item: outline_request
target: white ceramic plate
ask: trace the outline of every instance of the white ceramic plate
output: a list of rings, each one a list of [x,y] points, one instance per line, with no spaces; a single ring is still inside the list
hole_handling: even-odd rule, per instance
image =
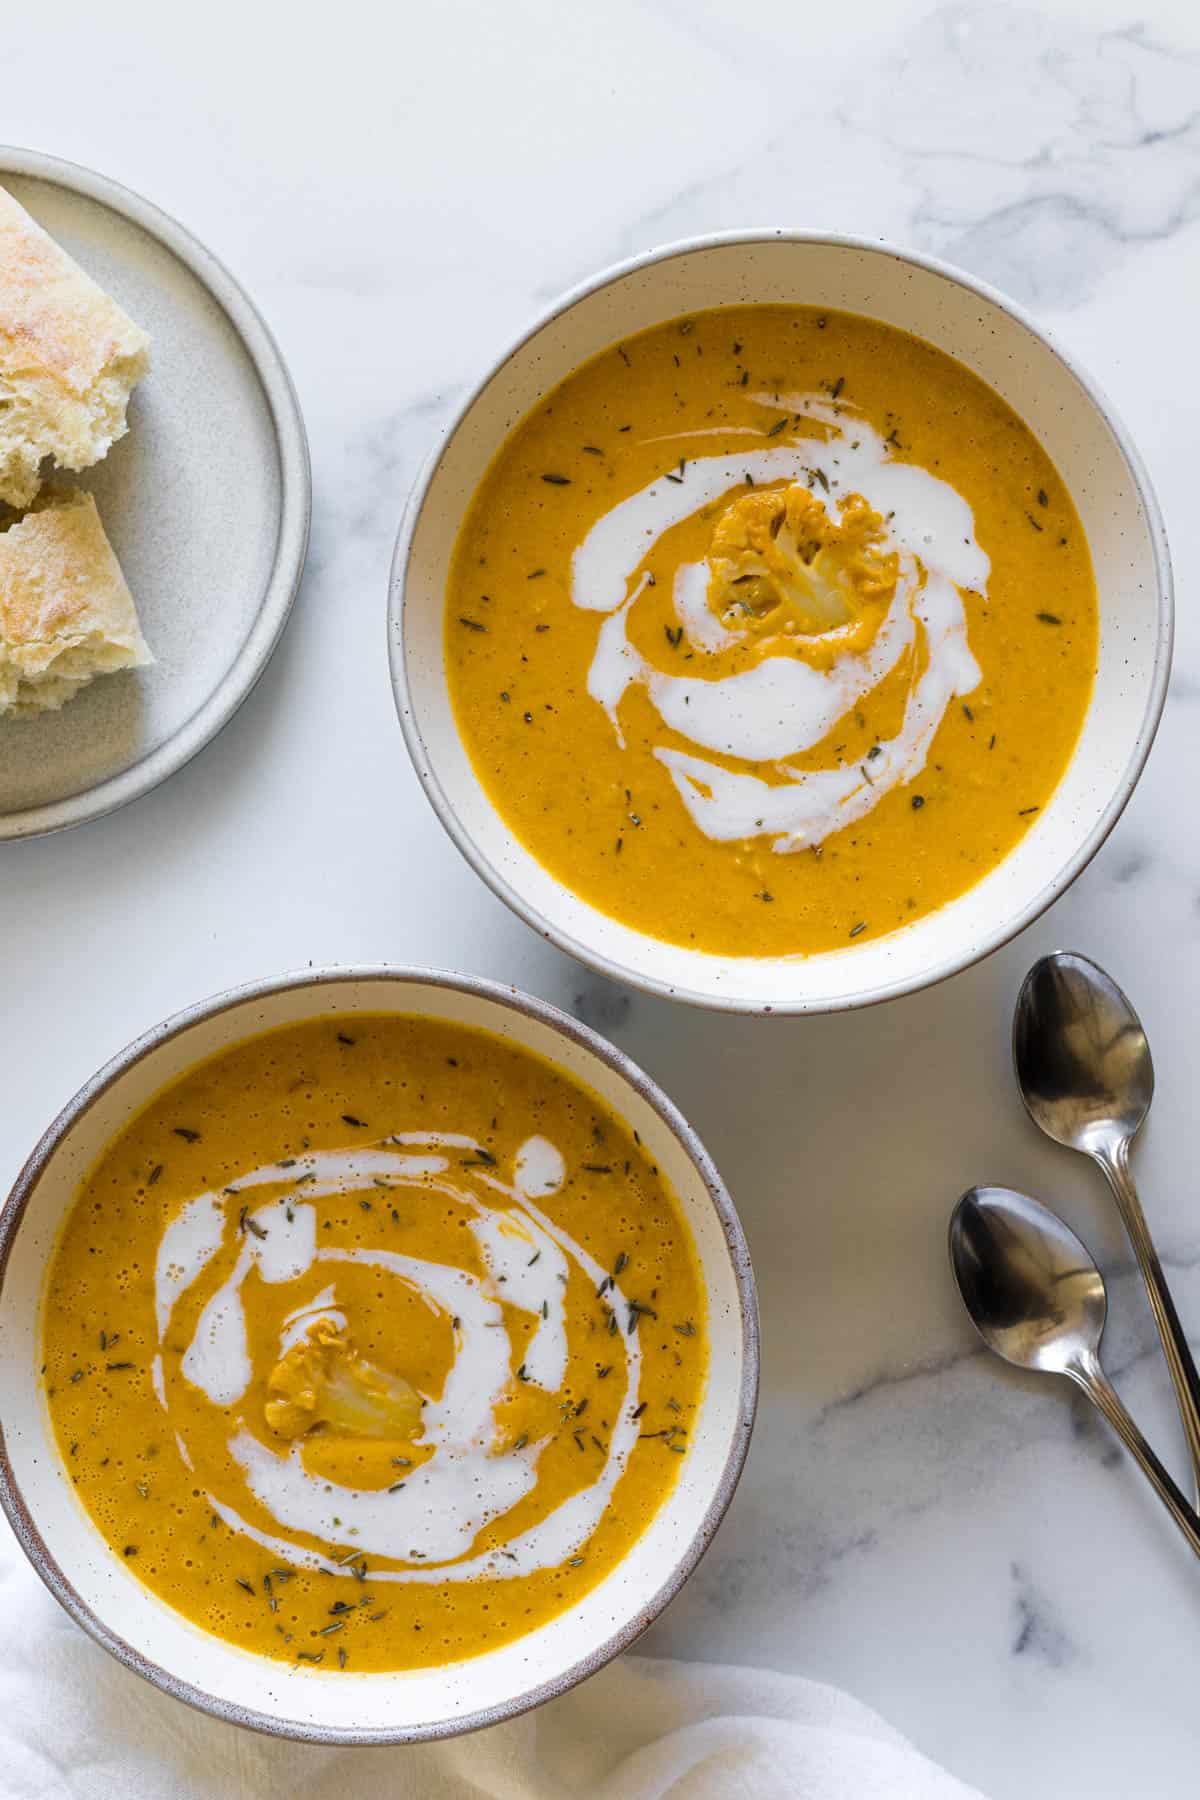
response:
[[[40,1141],[0,1215],[0,1500],[32,1564],[69,1613],[118,1659],[169,1693],[231,1721],[288,1736],[334,1742],[400,1742],[449,1735],[508,1718],[574,1684],[634,1641],[674,1595],[710,1543],[740,1476],[753,1423],[758,1373],[758,1314],[748,1251],[728,1194],[695,1133],[660,1090],[618,1050],[547,1004],[489,982],[420,971],[368,969],[303,973],[231,992],[180,1014],[129,1047],[81,1090]],[[82,1176],[107,1142],[159,1089],[196,1062],[247,1036],[300,1019],[384,1011],[418,1014],[484,1028],[533,1051],[592,1089],[636,1131],[674,1189],[698,1251],[708,1303],[710,1373],[675,1490],[624,1560],[571,1610],[507,1646],[443,1668],[391,1675],[315,1670],[262,1659],[195,1628],[145,1589],[84,1513],[61,1461],[38,1379],[38,1314],[47,1259]]]
[[[1010,301],[946,266],[868,241],[785,232],[759,232],[702,239],[665,248],[600,276],[570,294],[499,360],[462,405],[413,493],[398,540],[392,571],[390,641],[397,705],[413,762],[442,823],[473,867],[510,906],[546,937],[607,974],[670,997],[735,1011],[796,1013],[841,1009],[887,999],[944,978],[999,946],[1035,917],[1075,878],[1113,827],[1144,764],[1163,706],[1171,652],[1172,598],[1168,553],[1160,516],[1141,461],[1109,404],[1077,365]],[[606,916],[563,887],[513,836],[479,781],[457,731],[447,687],[443,645],[444,597],[457,530],[478,482],[511,428],[569,372],[622,338],[685,312],[727,305],[797,302],[863,313],[927,339],[975,371],[1021,414],[1043,443],[1071,491],[1089,538],[1098,583],[1101,654],[1092,700],[1075,754],[1053,798],[1014,852],[961,898],[889,936],[808,957],[729,958],[668,945]]]
[[[151,789],[190,759],[226,723],[260,676],[282,630],[301,577],[307,547],[311,494],[307,444],[298,402],[278,349],[251,302],[226,270],[178,224],[136,195],[98,175],[35,152],[0,148],[0,183],[153,336],[151,371],[131,398],[128,433],[93,470],[61,479],[91,489],[129,583],[156,663],[151,668],[96,679],[60,712],[0,722],[0,840],[40,834],[98,817]]]

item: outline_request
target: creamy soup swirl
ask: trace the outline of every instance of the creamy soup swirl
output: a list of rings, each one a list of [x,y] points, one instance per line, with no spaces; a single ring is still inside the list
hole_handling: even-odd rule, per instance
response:
[[[741,453],[691,458],[679,474],[659,478],[603,514],[574,552],[570,595],[577,609],[606,613],[588,673],[587,693],[606,710],[621,748],[620,702],[634,685],[645,689],[664,727],[689,741],[692,751],[661,743],[654,748],[697,828],[715,842],[769,837],[773,851],[786,853],[813,846],[871,812],[886,794],[918,776],[951,701],[975,690],[982,676],[970,647],[961,589],[985,596],[990,562],[976,540],[971,507],[951,485],[923,468],[893,459],[888,443],[866,420],[815,395],[756,396],[780,415],[781,425],[819,426],[824,433]],[[683,562],[674,573],[673,603],[679,629],[699,672],[680,674],[653,661],[634,645],[630,629],[638,603],[654,584],[649,565],[661,534],[745,484],[758,488],[784,482],[804,482],[837,517],[838,502],[859,494],[880,517],[884,552],[895,555],[898,571],[892,598],[868,644],[849,644],[816,667],[784,641],[753,667],[721,676],[702,667],[749,638],[749,627],[716,615],[709,601],[711,574],[708,562]],[[812,750],[907,657],[916,670],[899,730],[859,762],[802,770],[788,760]],[[703,752],[715,753],[751,766],[731,769]]]
[[[373,1567],[372,1581],[426,1583],[519,1577],[560,1564],[580,1548],[597,1527],[638,1439],[639,1344],[637,1311],[619,1282],[536,1204],[557,1192],[566,1177],[565,1159],[553,1143],[539,1135],[520,1145],[507,1181],[488,1152],[466,1133],[404,1133],[362,1150],[320,1152],[256,1169],[235,1183],[245,1211],[230,1213],[230,1190],[201,1193],[188,1200],[162,1233],[155,1263],[155,1305],[159,1344],[153,1367],[154,1390],[169,1417],[179,1380],[204,1393],[215,1412],[233,1415],[226,1446],[253,1499],[277,1522],[273,1533],[252,1526],[226,1494],[208,1493],[208,1502],[225,1523],[291,1564],[336,1572],[340,1561],[312,1545],[315,1539],[406,1567]],[[350,1487],[307,1468],[303,1441],[284,1446],[242,1402],[253,1381],[246,1310],[255,1281],[274,1286],[308,1283],[315,1269],[329,1282],[287,1314],[277,1347],[280,1357],[321,1322],[338,1331],[354,1324],[339,1305],[338,1274],[346,1264],[367,1265],[419,1296],[433,1319],[453,1330],[453,1359],[440,1395],[421,1396],[421,1460],[388,1489]],[[470,1554],[478,1536],[533,1493],[544,1438],[504,1445],[496,1412],[514,1386],[514,1354],[505,1307],[537,1318],[515,1375],[522,1385],[554,1395],[565,1385],[571,1340],[592,1324],[597,1293],[613,1322],[615,1410],[600,1470],[535,1524],[478,1554]],[[319,1241],[317,1202],[328,1196],[360,1193],[377,1198],[381,1188],[394,1195],[415,1189],[428,1205],[436,1195],[462,1211],[478,1272],[387,1250]],[[165,1372],[163,1350],[178,1303],[218,1255],[229,1253],[231,1232],[241,1232],[232,1268],[204,1305],[172,1377]],[[177,1432],[177,1448],[191,1467],[187,1435]],[[253,1198],[266,1188],[274,1194],[256,1206]]]

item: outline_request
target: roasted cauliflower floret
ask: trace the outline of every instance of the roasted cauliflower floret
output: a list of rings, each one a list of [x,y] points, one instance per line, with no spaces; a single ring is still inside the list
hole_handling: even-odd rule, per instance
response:
[[[836,519],[804,485],[797,483],[783,488],[750,491],[730,504],[717,521],[711,540],[709,602],[714,611],[732,625],[751,615],[769,630],[789,630],[814,635],[843,627],[856,619],[868,602],[890,599],[898,577],[898,557],[884,550],[883,522],[861,495],[847,496]]]
[[[346,1436],[412,1440],[421,1430],[421,1397],[408,1381],[378,1368],[359,1356],[346,1332],[327,1318],[317,1319],[304,1339],[290,1347],[268,1377],[265,1417],[269,1428],[285,1438],[298,1439],[319,1425]]]

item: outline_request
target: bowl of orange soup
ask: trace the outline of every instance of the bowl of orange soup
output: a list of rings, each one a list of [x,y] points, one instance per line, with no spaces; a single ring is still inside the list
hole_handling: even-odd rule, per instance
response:
[[[168,1692],[235,1723],[318,1741],[415,1741],[495,1723],[566,1689],[632,1642],[676,1592],[707,1546],[734,1491],[749,1442],[757,1385],[757,1306],[746,1244],[728,1195],[696,1135],[654,1084],[615,1049],[549,1006],[490,982],[372,968],[297,975],[238,990],[182,1013],[123,1051],[76,1096],[38,1144],[0,1216],[0,1499],[28,1556],[66,1610],[120,1660]]]
[[[956,271],[876,243],[778,232],[706,239],[657,251],[578,288],[505,354],[462,405],[411,496],[392,567],[391,654],[398,709],[418,775],[450,836],[493,889],[542,934],[606,973],[668,996],[732,1010],[794,1012],[850,1007],[913,990],[958,970],[1020,930],[1076,876],[1113,826],[1142,768],[1164,700],[1171,648],[1171,585],[1163,526],[1141,462],[1111,408],[1080,368],[1009,301]]]

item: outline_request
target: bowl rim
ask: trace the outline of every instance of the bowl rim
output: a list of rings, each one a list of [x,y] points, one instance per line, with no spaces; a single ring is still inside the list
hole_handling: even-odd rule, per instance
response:
[[[514,986],[481,977],[414,965],[352,964],[291,971],[236,986],[181,1009],[140,1035],[103,1065],[57,1114],[31,1151],[0,1211],[0,1301],[10,1256],[31,1195],[70,1130],[115,1082],[156,1050],[197,1025],[252,1002],[287,992],[367,982],[395,982],[398,991],[415,984],[463,993],[532,1019],[597,1057],[655,1111],[690,1159],[717,1214],[737,1290],[743,1361],[732,1442],[699,1527],[665,1579],[626,1622],[595,1649],[554,1676],[510,1700],[432,1724],[395,1728],[334,1727],[259,1711],[224,1700],[179,1677],[132,1646],[83,1600],[42,1538],[11,1467],[0,1404],[0,1505],[33,1568],[70,1617],[115,1659],[165,1693],[225,1722],[299,1741],[349,1746],[428,1742],[453,1737],[506,1721],[568,1691],[634,1643],[680,1590],[708,1548],[736,1490],[748,1454],[758,1397],[760,1338],[756,1285],[748,1245],[730,1194],[698,1134],[659,1085],[622,1050],[557,1007]],[[363,1679],[397,1679],[386,1672]]]
[[[555,946],[601,974],[663,998],[718,1012],[754,1016],[798,1016],[855,1010],[936,986],[1002,948],[1037,918],[1073,883],[1112,832],[1143,770],[1162,715],[1171,667],[1174,632],[1174,588],[1169,547],[1161,509],[1142,457],[1113,403],[1067,347],[1023,307],[993,286],[942,259],[901,247],[883,238],[778,227],[760,227],[701,234],[663,244],[610,265],[568,289],[500,350],[450,413],[413,483],[402,513],[389,575],[388,648],[394,701],[407,748],[425,794],[448,836],[474,871],[517,916]],[[1094,826],[1053,878],[960,953],[942,957],[925,972],[880,982],[851,995],[766,1002],[733,992],[707,992],[638,971],[596,949],[543,915],[484,854],[459,818],[437,774],[415,714],[404,637],[404,587],[413,537],[431,485],[447,448],[478,399],[505,365],[544,329],[584,299],[651,266],[715,249],[757,246],[778,241],[872,253],[937,276],[994,306],[1040,342],[1074,379],[1110,431],[1128,469],[1146,521],[1154,562],[1156,607],[1153,678],[1131,756]]]

